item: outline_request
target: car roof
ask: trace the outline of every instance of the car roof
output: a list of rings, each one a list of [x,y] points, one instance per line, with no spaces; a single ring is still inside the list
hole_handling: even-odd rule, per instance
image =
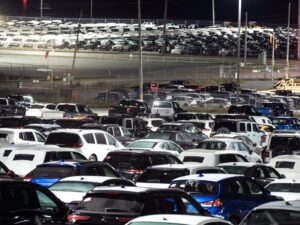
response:
[[[102,183],[108,180],[124,180],[121,178],[112,177],[106,176],[70,176],[72,177],[67,177],[59,180],[61,181],[58,182],[73,181],[87,182]]]
[[[138,193],[142,193],[161,192],[185,192],[182,190],[178,189],[160,188],[156,188],[150,187],[152,188],[145,187],[127,186],[123,186],[119,187],[115,186],[109,187],[104,187],[100,186],[102,187],[96,187],[90,192],[110,192],[114,191],[119,192],[125,192]]]
[[[232,178],[240,177],[244,177],[245,176],[230,174],[215,174],[212,173],[208,174],[196,174],[179,177],[173,180],[173,181],[188,180],[194,180],[205,181],[218,182],[225,179]]]
[[[258,165],[263,166],[267,166],[269,165],[259,163],[251,162],[229,162],[225,163],[221,163],[217,165],[220,166],[239,166],[250,167]]]
[[[190,150],[186,150],[179,154],[188,155],[202,156],[205,155],[215,155],[230,154],[243,155],[235,150],[214,150],[198,149],[188,149]]]
[[[101,133],[106,133],[106,132],[101,130],[95,129],[59,129],[54,131],[53,131],[49,134],[54,133],[75,133],[79,134],[77,133],[82,133],[82,134],[94,132]]]
[[[108,155],[121,154],[119,153],[124,154],[137,154],[154,155],[171,155],[173,154],[167,151],[151,151],[143,149],[139,150],[141,148],[132,149],[124,148],[126,149],[119,150],[115,150],[108,153]]]
[[[47,166],[68,166],[75,167],[80,165],[93,164],[103,165],[107,165],[107,163],[100,161],[90,161],[86,160],[82,161],[67,161],[62,160],[58,161],[52,161],[48,162],[38,165],[38,167]]]
[[[210,142],[221,141],[227,143],[236,142],[234,143],[239,142],[244,142],[242,141],[237,139],[225,138],[209,138],[211,139],[206,139],[201,142]]]
[[[292,201],[275,201],[263,204],[255,208],[253,211],[257,210],[270,209],[290,210],[293,210],[300,211],[300,202],[299,200],[296,200]]]
[[[196,215],[198,216],[192,215],[185,215],[165,214],[159,214],[157,215],[151,215],[139,217],[134,219],[130,221],[130,224],[136,222],[151,222],[168,224],[171,223],[177,224],[181,224],[198,225],[199,223],[208,222],[217,222],[221,221],[221,219],[214,217],[202,216]],[[230,224],[229,221],[228,224]]]
[[[57,124],[27,124],[29,125],[25,125],[24,127],[31,126],[39,127],[50,128],[60,128],[61,126]],[[28,129],[27,127],[26,129]]]

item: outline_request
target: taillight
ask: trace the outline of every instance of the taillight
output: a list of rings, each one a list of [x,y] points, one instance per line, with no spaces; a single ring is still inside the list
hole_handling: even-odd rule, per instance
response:
[[[211,207],[218,207],[222,206],[223,202],[221,199],[217,199],[215,200],[206,202],[202,202],[201,204],[202,206]]]
[[[76,143],[78,144],[74,144],[73,148],[79,148],[83,147],[83,144],[81,143]]]
[[[30,182],[32,178],[28,176],[25,176],[23,179],[23,181]]]
[[[268,136],[264,135],[262,137],[261,135],[261,140],[262,144],[264,142],[266,142],[267,138],[267,137]]]
[[[131,108],[127,108],[127,113],[130,113],[131,112]]]
[[[127,171],[127,172],[135,174],[141,174],[145,171],[143,170],[130,169],[128,170]]]
[[[117,218],[119,222],[124,223],[126,223],[130,221],[131,219],[132,221],[132,218],[126,217],[121,217]]]
[[[90,216],[74,215],[69,215],[67,218],[68,221],[74,223],[78,222],[79,221],[87,221],[91,219],[91,218]]]

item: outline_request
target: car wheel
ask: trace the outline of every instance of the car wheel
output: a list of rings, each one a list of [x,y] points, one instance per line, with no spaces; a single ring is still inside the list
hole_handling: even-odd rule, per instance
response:
[[[219,128],[216,132],[216,134],[226,134],[230,133],[230,130],[229,129],[225,127],[223,127]]]
[[[92,154],[89,158],[90,161],[98,161],[97,156],[93,154],[93,156]]]

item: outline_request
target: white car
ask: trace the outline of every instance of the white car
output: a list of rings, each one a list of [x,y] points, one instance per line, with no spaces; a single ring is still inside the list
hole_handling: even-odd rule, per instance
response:
[[[235,139],[225,138],[210,138],[212,139],[207,139],[202,141],[198,146],[198,149],[213,150],[218,150],[222,151],[227,150],[234,150],[241,154],[245,157],[251,162],[262,162],[262,161],[261,157],[246,145],[243,141]]]
[[[267,185],[265,188],[271,192],[271,195],[274,195],[282,197],[286,201],[296,200],[300,200],[300,180],[299,178],[297,179],[282,179],[274,181]]]
[[[20,148],[10,149],[6,152],[7,156],[4,162],[4,164],[12,170],[18,175],[23,177],[31,171],[36,168],[36,166],[45,162],[63,160],[86,160],[86,158],[78,151],[72,149],[60,148],[56,146],[46,146],[37,145],[28,147]]]
[[[130,186],[135,186],[131,181],[120,178],[104,176],[73,176],[71,177],[63,178],[49,188],[50,191],[52,192],[62,201],[69,204],[76,204],[80,203],[87,192],[91,190],[95,187],[102,186],[119,186],[123,185]]]
[[[285,175],[287,179],[288,178],[294,179],[295,178],[300,178],[300,172],[299,174],[300,168],[300,156],[298,155],[281,155],[275,157],[270,160],[269,165],[276,169],[279,173]]]
[[[154,132],[158,130],[161,125],[165,122],[165,120],[161,118],[143,118],[144,122],[145,120],[146,126],[149,130],[150,130]]]
[[[142,140],[138,140],[131,143],[127,146],[128,149],[139,150],[162,151],[167,151],[177,156],[182,152],[184,151],[179,145],[172,141],[159,139],[140,139]]]
[[[178,103],[178,104],[181,108],[186,109],[189,107],[196,107],[197,105],[196,99],[195,101],[193,98],[194,97],[186,96],[175,96],[177,97],[173,97],[173,101],[177,103]]]
[[[0,140],[2,143],[17,144],[40,144],[40,145],[44,144],[45,140],[45,137],[39,132],[33,129],[7,128],[0,128]]]
[[[153,225],[232,225],[232,223],[228,221],[226,221],[216,217],[211,217],[195,215],[185,215],[163,214],[158,214],[156,215],[152,215],[139,217],[130,221],[125,225],[146,225],[144,224]]]
[[[221,163],[230,162],[248,162],[247,158],[246,158],[241,154],[234,150],[218,151],[220,150],[207,150],[193,149],[192,149],[184,151],[178,157],[182,162],[186,163],[195,162],[200,164],[203,166],[216,166]]]
[[[29,105],[26,109],[25,116],[32,116],[43,119],[62,119],[64,116],[64,112],[59,111],[55,110],[56,108],[56,104],[50,103],[36,103]]]
[[[70,129],[60,129],[50,133],[47,138],[45,144],[56,145],[63,147],[72,148],[77,150],[81,152],[84,156],[90,160],[95,161],[102,161],[106,156],[108,152],[115,150],[123,149],[124,147],[118,140],[108,133],[100,130],[92,130]]]

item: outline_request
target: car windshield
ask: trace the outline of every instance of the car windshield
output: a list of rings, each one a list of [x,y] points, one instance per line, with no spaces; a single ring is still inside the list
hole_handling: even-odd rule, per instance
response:
[[[157,170],[146,170],[136,181],[136,182],[155,183],[168,183],[168,184],[174,179],[178,177],[189,175],[189,171],[185,169],[181,169],[183,170],[174,170],[170,171],[162,170],[161,171]]]
[[[124,136],[130,136],[131,135],[127,128],[125,128],[121,127],[122,133],[123,131]]]
[[[67,182],[62,181],[55,184],[49,188],[52,191],[70,192],[78,192],[85,193],[89,191],[95,187],[96,185],[97,184],[86,182],[75,182],[77,181]]]
[[[76,175],[76,171],[75,167],[64,167],[60,166],[54,167],[55,166],[48,167],[38,167],[29,173],[27,176],[33,178],[63,178]]]
[[[171,138],[172,134],[170,133],[163,133],[151,132],[153,133],[148,133],[146,137],[143,138],[152,139],[159,139],[168,140],[172,140]]]
[[[272,224],[281,225],[295,225],[299,223],[300,217],[300,212],[298,211],[289,210],[283,209],[261,209],[263,210],[258,210],[254,211],[247,217],[246,222],[247,223],[242,223],[242,225],[246,224],[249,225],[268,225]]]
[[[126,147],[131,148],[153,148],[157,143],[158,142],[146,141],[138,141],[131,143]]]
[[[219,166],[222,168],[227,172],[230,174],[244,174],[247,169],[247,167],[242,166],[238,166],[229,165],[225,166]]]
[[[269,185],[268,184],[267,188],[269,191],[274,192],[288,192],[299,193],[300,191],[300,183],[274,183]]]
[[[119,154],[112,154],[107,156],[107,157],[103,160],[108,163],[112,166],[121,169],[129,169],[133,168],[140,169],[144,169],[151,164],[149,158],[143,155],[137,154],[131,154],[121,153]]]
[[[189,181],[184,180],[180,180],[175,182],[170,185],[171,188],[179,188],[184,190],[187,192],[195,193],[203,195],[216,195],[218,192],[218,183],[216,182],[206,181],[188,180]]]
[[[154,102],[153,104],[153,108],[172,108],[172,103],[170,102]]]
[[[96,213],[102,212],[114,214],[122,213],[139,214],[143,208],[143,203],[141,199],[137,196],[133,196],[124,194],[112,193],[98,193],[100,194],[88,195],[83,199],[83,200],[79,207],[79,209],[84,209],[82,210],[93,212],[98,212]]]

